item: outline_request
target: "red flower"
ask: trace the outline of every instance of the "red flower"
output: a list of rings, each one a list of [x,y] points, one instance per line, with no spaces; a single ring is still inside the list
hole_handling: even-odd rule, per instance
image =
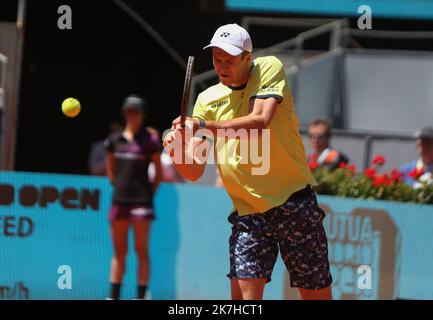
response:
[[[347,163],[345,162],[340,162],[338,166],[340,168],[345,168],[347,165]]]
[[[385,160],[384,156],[380,155],[376,155],[378,156],[374,157],[372,163],[375,165],[381,166],[385,164]]]
[[[311,161],[310,163],[309,161],[309,165],[308,163],[310,169],[313,170],[317,168],[318,168],[319,164],[315,161]]]
[[[366,169],[364,173],[365,176],[371,179],[375,179],[376,177],[376,170],[373,168],[370,167]]]
[[[345,167],[350,171],[354,173],[357,173],[357,169],[355,165],[353,164],[349,165]]]
[[[421,168],[416,168],[416,167],[410,171],[408,175],[412,178],[416,180],[421,177],[424,173],[424,170]]]
[[[396,183],[401,182],[403,177],[403,173],[397,169],[395,168],[393,168],[390,175],[390,179],[392,183]]]
[[[375,178],[372,184],[375,186],[386,185],[390,184],[389,183],[388,175],[385,173],[380,175]]]

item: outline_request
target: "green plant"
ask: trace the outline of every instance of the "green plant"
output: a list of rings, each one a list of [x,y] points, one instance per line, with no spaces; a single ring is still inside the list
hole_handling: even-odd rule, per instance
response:
[[[385,163],[385,158],[382,156],[376,156],[373,160],[372,165],[360,174],[354,165],[340,164],[339,168],[332,171],[320,166],[316,163],[310,163],[310,168],[318,184],[314,189],[319,194],[366,199],[375,199],[429,204],[433,204],[433,184],[429,182],[422,182],[419,180],[421,173],[412,173],[412,177],[418,180],[418,187],[415,188],[403,182],[403,174],[396,169],[394,169],[390,172],[379,173],[380,169]]]

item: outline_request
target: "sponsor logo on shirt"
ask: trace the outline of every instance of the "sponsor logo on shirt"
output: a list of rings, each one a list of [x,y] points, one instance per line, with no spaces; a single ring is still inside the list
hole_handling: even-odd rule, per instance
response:
[[[215,108],[220,107],[224,105],[228,104],[228,99],[224,99],[226,100],[219,101],[211,105],[211,108]]]
[[[263,85],[260,89],[259,93],[278,93],[278,87],[276,86]]]

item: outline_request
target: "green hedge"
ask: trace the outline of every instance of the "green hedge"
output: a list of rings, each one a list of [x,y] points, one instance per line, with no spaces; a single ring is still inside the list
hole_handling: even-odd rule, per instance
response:
[[[384,156],[376,156],[373,160],[372,165],[360,174],[354,165],[348,165],[342,162],[337,169],[331,171],[313,162],[309,164],[311,171],[319,184],[313,188],[319,194],[366,199],[375,199],[418,203],[429,204],[433,204],[433,184],[429,181],[423,181],[422,177],[423,172],[415,170],[409,174],[418,181],[418,185],[416,189],[403,182],[403,176],[401,172],[394,168],[391,172],[379,172],[385,161]]]

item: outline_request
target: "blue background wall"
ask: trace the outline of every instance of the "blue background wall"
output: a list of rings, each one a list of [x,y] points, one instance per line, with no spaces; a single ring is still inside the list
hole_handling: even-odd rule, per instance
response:
[[[105,178],[81,176],[2,172],[0,176],[0,187],[9,184],[15,186],[15,198],[12,204],[0,204],[0,287],[3,291],[3,298],[19,298],[16,288],[19,282],[29,290],[31,299],[104,299],[108,290],[109,263],[112,251],[107,215],[111,193],[111,187]],[[229,282],[226,277],[229,267],[228,242],[231,227],[226,220],[232,204],[224,190],[189,184],[162,184],[156,196],[155,202],[157,217],[151,232],[151,244],[152,274],[150,287],[152,299],[229,299]],[[363,201],[320,196],[318,201],[331,211],[324,222],[328,231],[330,243],[337,237],[333,228],[337,215],[346,219],[356,207],[384,211],[378,215],[386,215],[398,230],[399,240],[395,259],[396,269],[395,298],[433,299],[433,208],[428,206],[377,201]],[[44,207],[39,206],[27,207],[20,205],[19,192],[24,185],[32,185],[40,189],[44,186],[56,186],[60,195],[63,189],[73,187],[80,193],[82,189],[99,190],[99,206],[98,210],[86,209],[65,209],[57,200]],[[372,261],[373,279],[373,290],[363,298],[376,300],[379,283],[378,271],[381,267],[378,258],[382,255],[384,235],[374,229],[367,240],[373,256],[366,260]],[[265,299],[284,299],[286,274],[282,262],[278,261],[274,270],[273,280],[266,288]],[[127,265],[128,271],[125,281],[123,298],[132,298],[135,290],[136,261],[131,241]],[[13,216],[15,220],[6,220],[16,224],[20,217],[29,217],[33,222],[33,231],[29,236],[17,237],[17,226],[8,226],[9,235],[5,235],[5,216]],[[56,271],[60,265],[69,265],[72,269],[72,290],[61,290],[56,286],[59,275]],[[334,294],[337,299],[347,292],[348,285],[340,286],[346,276],[350,277],[349,273],[333,277],[339,282],[334,289]],[[330,246],[330,256],[338,260],[340,244]],[[9,287],[9,297],[5,293],[5,287]],[[363,221],[370,222],[367,216]],[[70,202],[79,204],[79,200]],[[333,265],[333,273],[337,272]]]

